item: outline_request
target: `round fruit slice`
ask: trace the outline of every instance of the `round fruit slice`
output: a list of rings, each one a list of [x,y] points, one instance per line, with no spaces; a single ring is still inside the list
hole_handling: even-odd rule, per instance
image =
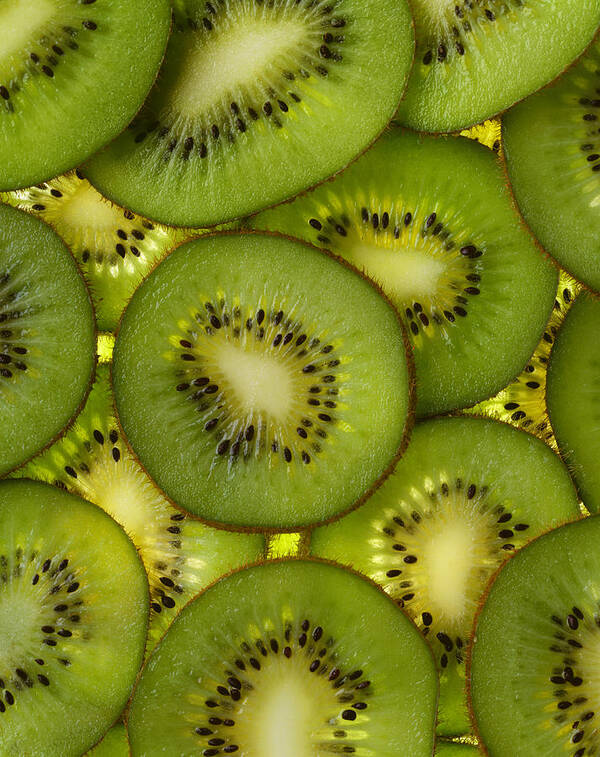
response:
[[[240,526],[287,529],[333,518],[361,501],[384,475],[402,446],[409,413],[410,383],[402,327],[389,303],[360,274],[317,250],[285,238],[252,234],[209,236],[178,248],[155,269],[133,296],[123,318],[114,353],[113,379],[117,408],[123,429],[146,471],[177,505],[207,520]]]
[[[312,532],[311,553],[357,568],[378,583],[405,609],[432,644],[440,672],[441,684],[438,730],[442,735],[460,735],[470,729],[465,693],[465,653],[475,609],[489,577],[502,561],[534,536],[579,515],[576,493],[563,463],[544,443],[507,425],[486,419],[464,418],[445,418],[416,425],[409,448],[394,472],[366,504],[337,523]]]
[[[171,5],[165,0],[103,0],[97,3],[93,0],[3,0],[0,9],[0,27],[3,31],[3,43],[0,54],[0,189],[6,190],[29,186],[57,175],[77,165],[123,130],[141,105],[157,73],[168,37]]]
[[[0,482],[0,752],[5,755],[32,754],[50,757],[77,757],[95,744],[117,718],[128,699],[143,657],[148,611],[148,590],[144,570],[134,547],[122,529],[100,509],[72,495],[38,482],[24,480]]]
[[[598,340],[600,332],[600,301],[586,294],[582,294],[575,303],[559,331],[551,355],[548,373],[547,392],[548,411],[558,442],[559,447],[568,464],[586,507],[595,513],[600,510],[600,348]]]
[[[475,3],[469,0],[432,3],[427,0],[416,0],[412,5],[415,18],[417,45],[415,61],[405,97],[399,109],[398,118],[404,124],[421,131],[440,132],[454,131],[482,121],[504,110],[555,78],[580,55],[591,42],[600,22],[600,0],[485,0]]]
[[[88,753],[88,757],[129,757],[129,748],[126,730],[123,724],[118,724],[111,729],[104,737],[101,742]],[[453,757],[450,754],[446,757]]]
[[[19,470],[18,474],[56,484],[100,506],[124,528],[134,543],[147,571],[150,587],[150,615],[149,646],[155,644],[184,604],[200,590],[232,569],[257,560],[263,555],[265,545],[263,535],[240,534],[214,529],[189,519],[169,504],[148,478],[123,442],[114,415],[108,364],[98,367],[97,378],[86,405],[70,431],[51,448]]]
[[[559,528],[541,537],[510,560],[495,578],[477,621],[470,658],[470,698],[477,729],[489,755],[496,757],[565,757],[580,757],[597,754],[600,743],[598,727],[598,672],[597,659],[600,629],[600,555],[598,548],[600,537],[600,518],[593,517]]]
[[[132,126],[105,151],[91,158],[84,171],[102,194],[148,217],[176,225],[209,226],[248,214],[288,198],[340,170],[375,139],[396,112],[413,58],[414,42],[412,22],[406,0],[296,0],[235,0],[177,0],[174,5],[174,27],[157,84]]]
[[[265,757],[311,757],[317,754],[400,754],[423,757],[432,755],[437,687],[434,664],[427,646],[402,612],[377,589],[359,577],[340,568],[316,562],[288,561],[249,568],[220,581],[184,609],[146,665],[134,694],[128,724],[132,755],[240,753]]]
[[[597,121],[600,116],[600,37],[582,59],[552,86],[526,100],[509,112],[503,120],[503,133],[507,168],[516,199],[527,223],[548,253],[575,277],[596,291],[600,291],[600,244],[597,231],[600,224],[600,140]]]
[[[95,336],[93,311],[87,290],[74,262],[62,241],[42,222],[8,206],[0,206],[0,428],[0,476],[19,465],[58,435],[82,404],[90,384],[95,358]]]
[[[496,393],[521,371],[537,345],[551,310],[556,290],[557,274],[536,248],[513,209],[500,166],[489,151],[471,140],[426,138],[394,129],[338,178],[290,204],[266,212],[249,221],[255,229],[273,229],[297,236],[341,255],[378,282],[398,308],[412,343],[416,366],[417,414],[428,415],[465,407]]]

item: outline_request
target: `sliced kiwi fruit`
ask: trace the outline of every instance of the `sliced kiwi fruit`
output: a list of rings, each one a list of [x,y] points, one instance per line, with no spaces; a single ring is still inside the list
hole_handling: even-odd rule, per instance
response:
[[[495,577],[477,620],[470,657],[470,699],[477,730],[491,757],[565,757],[580,757],[597,754],[600,743],[597,704],[597,655],[600,620],[600,555],[598,548],[600,537],[600,519],[596,516],[559,528],[541,537],[515,555]]]
[[[591,42],[600,22],[600,0],[474,0],[453,0],[441,3],[432,3],[427,0],[416,0],[412,3],[417,39],[415,61],[405,96],[397,116],[401,123],[421,131],[436,132],[451,132],[483,121],[506,109],[554,79],[582,53]]]
[[[466,417],[436,419],[416,424],[409,447],[394,472],[363,507],[334,524],[315,530],[311,538],[311,553],[357,569],[377,582],[403,607],[432,645],[440,673],[441,686],[438,731],[443,735],[461,735],[469,730],[465,691],[465,660],[467,643],[477,603],[491,574],[507,557],[533,537],[551,527],[579,516],[576,494],[567,471],[558,456],[536,438],[496,421]]]
[[[338,172],[370,144],[392,118],[402,94],[414,53],[414,30],[406,0],[255,0],[175,0],[173,30],[160,76],[144,107],[125,133],[86,164],[84,173],[104,195],[142,215],[175,225],[208,226],[240,217],[286,199]]]
[[[438,742],[436,746],[435,757],[477,757],[477,755],[481,754],[477,746],[466,743],[448,741],[446,742]]]
[[[224,234],[207,236],[177,248],[153,271],[135,293],[124,314],[115,347],[112,376],[119,419],[133,449],[154,481],[178,506],[208,521],[248,528],[288,530],[334,518],[362,501],[384,476],[403,446],[410,418],[411,382],[402,326],[394,310],[369,281],[341,261],[294,240],[260,234]]]
[[[0,476],[22,463],[52,441],[68,423],[83,402],[91,382],[95,356],[95,334],[93,309],[86,286],[68,250],[56,234],[42,222],[6,205],[0,205],[0,429]]]
[[[144,668],[133,698],[127,722],[132,755],[184,754],[221,755],[234,753],[272,757],[311,757],[316,754],[401,755],[428,757],[432,754],[437,686],[431,653],[411,622],[381,591],[360,577],[335,566],[317,562],[293,560],[266,564],[241,571],[217,583],[184,609]]]
[[[129,757],[130,755],[126,729],[124,725],[121,723],[114,726],[94,748],[87,753],[87,757]]]
[[[77,757],[94,745],[118,717],[130,695],[143,656],[148,614],[148,587],[143,567],[134,547],[122,529],[99,508],[75,496],[39,482],[6,480],[0,483],[0,752],[4,755],[43,755],[47,757]]]
[[[539,340],[551,310],[558,275],[538,251],[512,207],[501,168],[490,151],[469,139],[422,137],[396,128],[387,133],[374,147],[338,178],[287,205],[260,214],[247,223],[254,228],[283,231],[339,254],[377,281],[399,310],[412,343],[416,367],[417,413],[422,416],[465,407],[496,393],[522,370]]]
[[[597,232],[600,221],[600,141],[598,121],[600,117],[600,35],[586,54],[553,85],[526,100],[507,113],[503,120],[503,132],[508,173],[517,202],[529,226],[546,250],[560,265],[593,290],[600,291],[600,245]]]
[[[1,199],[46,221],[64,240],[75,257],[89,286],[95,306],[98,328],[104,331],[114,330],[125,306],[137,286],[156,261],[192,232],[169,228],[136,215],[130,211],[115,205],[100,195],[83,177],[80,171],[76,170],[51,181],[3,195]]]
[[[213,529],[190,519],[174,508],[164,499],[133,457],[124,443],[114,415],[108,365],[100,365],[96,381],[85,407],[68,433],[47,451],[27,464],[18,474],[52,483],[76,494],[100,506],[124,528],[134,543],[147,571],[150,587],[150,610],[149,647],[153,646],[185,603],[195,594],[220,576],[236,567],[258,560],[263,555],[264,539],[261,535],[235,533]]]
[[[156,76],[167,41],[170,23],[170,5],[168,0],[100,0],[3,0],[0,9],[0,27],[3,31],[3,44],[0,53],[0,189],[7,190],[25,187],[48,179],[74,167],[123,130],[141,105]]]
[[[600,348],[598,340],[600,332],[600,300],[587,294],[581,294],[576,301],[559,331],[552,351],[548,370],[547,393],[548,412],[557,438],[559,447],[569,466],[584,503],[589,510],[595,512],[600,511]]]

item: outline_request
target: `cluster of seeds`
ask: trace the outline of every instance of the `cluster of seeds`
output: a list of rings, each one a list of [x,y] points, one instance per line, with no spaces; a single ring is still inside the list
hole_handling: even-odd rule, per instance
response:
[[[23,342],[24,330],[20,325],[19,320],[27,313],[27,308],[23,308],[22,299],[26,294],[21,283],[17,280],[12,272],[0,272],[0,379],[12,379],[20,372],[28,371],[28,349]]]

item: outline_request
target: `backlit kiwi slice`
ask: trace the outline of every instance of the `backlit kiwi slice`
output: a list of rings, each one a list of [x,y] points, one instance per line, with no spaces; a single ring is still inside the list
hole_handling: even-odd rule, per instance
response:
[[[364,277],[326,254],[287,238],[254,234],[211,235],[182,246],[166,258],[136,291],[124,314],[114,352],[113,381],[120,422],[136,454],[150,475],[177,505],[207,520],[247,527],[287,529],[333,518],[362,500],[386,472],[401,447],[409,415],[410,381],[402,327],[392,307]]]
[[[101,510],[79,498],[36,481],[7,481],[0,482],[0,752],[4,755],[43,755],[47,757],[77,757],[95,744],[116,719],[127,702],[143,657],[148,611],[148,590],[144,571],[135,549],[123,530]]]
[[[221,755],[235,753],[268,757],[310,757],[328,754],[431,756],[433,750],[436,692],[435,668],[430,652],[412,624],[390,600],[362,578],[331,565],[306,561],[288,561],[253,567],[220,581],[183,610],[144,669],[131,704],[128,726],[132,755],[186,754]]]
[[[422,131],[449,132],[480,122],[498,113],[543,86],[561,73],[589,45],[600,22],[600,0],[475,0],[449,0],[433,3],[428,0],[415,0],[412,4],[415,20],[417,44],[415,60],[405,98],[400,106],[398,117],[402,123]]]
[[[126,730],[124,724],[118,724],[113,727],[104,737],[87,755],[87,757],[129,757],[129,749]],[[446,756],[451,757],[451,755]]]
[[[53,231],[40,221],[8,206],[0,205],[0,429],[0,475],[19,465],[58,435],[83,402],[90,383],[94,364],[95,344],[94,316],[88,292],[73,260],[63,243]]]
[[[598,655],[600,624],[600,518],[596,516],[557,529],[541,537],[514,556],[496,577],[478,617],[470,659],[470,698],[477,729],[489,755],[493,757],[585,757],[598,754],[600,735],[598,728]]]
[[[144,563],[149,578],[151,618],[149,635],[150,647],[160,638],[176,614],[190,597],[231,569],[255,561],[261,557],[264,549],[264,539],[261,535],[239,534],[213,529],[191,520],[167,502],[148,478],[123,442],[115,419],[109,381],[109,365],[103,365],[98,368],[97,378],[86,405],[72,429],[54,446],[20,470],[19,474],[56,484],[99,505],[122,525],[134,543]]]
[[[0,26],[3,38],[0,47],[0,189],[5,190],[28,186],[55,176],[75,166],[119,133],[139,109],[157,73],[167,40],[171,10],[167,0],[25,0],[3,0],[0,4]]]
[[[125,306],[136,287],[155,262],[185,237],[185,231],[169,228],[135,215],[130,211],[115,205],[100,195],[78,170],[43,184],[5,194],[2,199],[43,219],[64,239],[75,257],[89,285],[95,306],[98,328],[102,330],[114,330]]]
[[[520,372],[536,347],[552,307],[558,277],[550,264],[543,259],[512,208],[500,166],[489,151],[470,140],[421,137],[395,128],[338,178],[289,204],[266,212],[249,221],[256,228],[273,229],[298,236],[343,256],[378,282],[397,306],[413,344],[416,367],[418,414],[425,415],[465,407],[500,390]]]
[[[104,195],[150,218],[177,225],[209,226],[259,210],[288,198],[340,170],[375,139],[396,111],[412,61],[414,45],[413,27],[406,0],[237,0],[175,0],[173,32],[156,86],[131,127],[106,150],[93,157],[85,168],[85,174]]]
[[[365,505],[339,522],[313,531],[310,552],[356,568],[380,584],[408,613],[431,642],[440,671],[441,684],[439,731],[445,735],[458,735],[470,730],[464,691],[466,646],[477,603],[491,574],[507,556],[544,530],[578,516],[577,498],[566,469],[557,456],[539,440],[504,424],[489,420],[463,417],[439,419],[417,424],[407,451],[391,476]]]
[[[598,125],[600,114],[600,36],[581,60],[554,84],[515,107],[503,118],[503,131],[507,168],[516,199],[527,222],[548,253],[573,275],[594,290],[600,291],[600,245],[598,234],[600,219],[600,139]]]
[[[577,300],[559,331],[551,354],[548,372],[547,395],[548,409],[560,449],[567,461],[586,507],[593,512],[600,511],[600,345],[598,338],[600,331],[600,300],[583,293]]]

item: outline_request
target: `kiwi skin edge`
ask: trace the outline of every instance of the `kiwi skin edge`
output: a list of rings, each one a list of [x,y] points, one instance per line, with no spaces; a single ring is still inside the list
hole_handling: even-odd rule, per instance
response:
[[[110,382],[114,415],[117,426],[131,455],[157,490],[174,508],[183,513],[191,519],[217,529],[245,533],[273,534],[278,533],[297,533],[336,521],[360,506],[376,491],[392,472],[408,446],[415,420],[416,394],[415,371],[412,350],[404,326],[397,310],[379,285],[345,260],[327,250],[323,250],[301,240],[275,232],[249,231],[228,231],[208,233],[201,238],[233,236],[265,236],[289,240],[320,252],[356,274],[373,287],[378,294],[384,299],[394,314],[401,330],[407,366],[408,380],[408,409],[401,443],[387,466],[365,492],[352,504],[344,510],[325,520],[314,523],[302,528],[292,526],[284,528],[240,526],[208,520],[187,511],[171,499],[155,482],[140,460],[132,447],[122,426],[115,401],[112,370],[114,363],[110,363]],[[157,260],[141,281],[138,287],[142,285],[160,263],[181,246],[191,240],[185,240]],[[127,307],[123,309],[115,334],[117,340]]]

